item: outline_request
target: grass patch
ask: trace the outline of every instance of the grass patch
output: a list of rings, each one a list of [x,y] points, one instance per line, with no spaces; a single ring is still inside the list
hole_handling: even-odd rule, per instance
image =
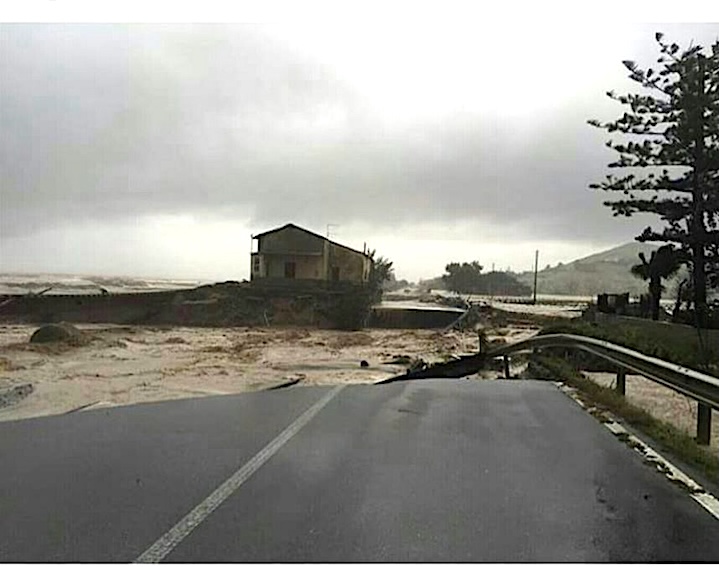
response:
[[[702,353],[697,335],[692,333],[680,332],[669,324],[665,327],[633,327],[629,325],[618,325],[614,326],[600,325],[583,321],[567,321],[546,325],[539,334],[569,333],[603,340],[635,350],[645,354],[684,366],[701,372],[719,375],[719,366],[716,353],[707,345],[706,350]]]
[[[510,325],[529,325],[538,327],[557,324],[567,321],[567,317],[552,315],[532,313],[518,312],[504,310],[500,307],[492,307],[489,312],[490,318],[494,326],[499,327]]]
[[[602,386],[585,377],[577,370],[564,360],[544,355],[532,355],[528,369],[529,377],[534,379],[559,380],[576,389],[580,399],[588,405],[596,406],[600,411],[598,416],[596,411],[590,412],[601,421],[601,411],[608,411],[620,418],[626,423],[652,438],[665,450],[684,462],[697,468],[707,477],[715,478],[719,471],[719,459],[708,448],[698,445],[692,437],[670,424],[660,421],[644,410],[629,403],[624,396],[611,389]]]

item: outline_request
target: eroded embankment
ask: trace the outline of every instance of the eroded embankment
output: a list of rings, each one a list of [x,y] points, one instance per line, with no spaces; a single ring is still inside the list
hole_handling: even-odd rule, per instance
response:
[[[179,291],[93,295],[61,295],[19,296],[0,298],[0,323],[48,323],[64,321],[74,323],[105,323],[129,325],[241,326],[256,325],[302,325],[326,328],[359,328],[367,317],[367,293],[365,289],[351,286],[331,287],[266,287],[234,282],[226,282]]]

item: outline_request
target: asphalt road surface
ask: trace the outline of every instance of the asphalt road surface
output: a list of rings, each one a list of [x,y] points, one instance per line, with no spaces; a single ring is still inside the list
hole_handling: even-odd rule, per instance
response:
[[[456,562],[719,561],[719,521],[640,458],[551,383],[524,381],[427,380],[340,388],[298,387],[278,391],[148,404],[0,424],[0,562],[124,562],[137,561],[200,562]]]

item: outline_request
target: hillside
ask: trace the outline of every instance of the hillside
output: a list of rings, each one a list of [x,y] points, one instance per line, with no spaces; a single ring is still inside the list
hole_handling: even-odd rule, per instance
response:
[[[659,246],[645,243],[631,242],[569,263],[538,271],[538,294],[549,294],[591,296],[601,293],[621,293],[628,292],[633,296],[646,293],[647,283],[631,275],[630,268],[639,262],[638,253],[642,251],[648,256]],[[533,285],[533,272],[523,272],[516,278],[529,285]],[[672,296],[675,291],[677,276],[666,284],[667,297]]]

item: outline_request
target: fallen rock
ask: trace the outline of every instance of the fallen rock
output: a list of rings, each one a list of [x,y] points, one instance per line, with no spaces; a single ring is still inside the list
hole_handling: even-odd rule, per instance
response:
[[[41,327],[34,332],[30,339],[30,343],[48,343],[63,342],[75,345],[85,344],[87,340],[84,333],[69,323],[59,323],[57,324],[48,324]]]

